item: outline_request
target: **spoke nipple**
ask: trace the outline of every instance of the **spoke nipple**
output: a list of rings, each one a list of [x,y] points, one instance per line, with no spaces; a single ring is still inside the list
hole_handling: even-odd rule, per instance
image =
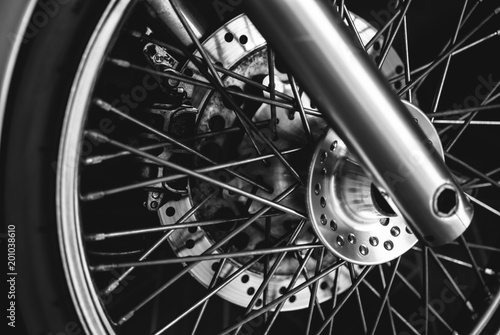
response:
[[[118,321],[118,325],[122,325],[132,317],[133,317],[134,313],[132,310],[131,312],[130,312],[124,316]]]
[[[498,14],[500,11],[500,7],[498,7],[497,9],[496,7],[495,14]]]
[[[101,241],[105,239],[105,234],[101,233],[97,234],[95,234],[90,236],[86,236],[85,239],[85,240],[90,241]]]
[[[466,305],[467,307],[473,315],[475,315],[475,311],[473,306],[471,302],[470,301],[466,301]]]
[[[100,272],[107,271],[109,270],[107,266],[105,265],[99,265],[97,266],[89,266],[89,269],[94,272]]]
[[[110,111],[112,108],[112,106],[108,103],[99,98],[98,98],[94,100],[94,102],[97,106],[106,111]]]
[[[142,38],[143,36],[143,34],[138,31],[134,30],[131,30],[130,33],[131,36],[137,38]]]
[[[113,64],[118,66],[121,67],[127,68],[131,66],[131,63],[129,61],[118,59],[112,58],[108,58],[108,61]]]
[[[101,294],[103,295],[107,295],[114,291],[119,285],[119,281],[115,281]]]
[[[102,162],[102,158],[98,156],[94,157],[89,157],[82,160],[82,163],[85,165],[93,165],[100,164]]]
[[[81,196],[81,200],[84,201],[91,201],[100,199],[104,197],[105,195],[105,193],[101,191],[102,192],[99,192],[92,193],[85,195]]]
[[[84,134],[85,136],[90,138],[99,142],[105,143],[109,142],[109,138],[106,136],[102,134],[95,131],[85,131]]]

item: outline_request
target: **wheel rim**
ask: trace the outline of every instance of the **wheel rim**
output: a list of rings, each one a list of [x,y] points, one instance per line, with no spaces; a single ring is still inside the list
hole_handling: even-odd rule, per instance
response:
[[[165,44],[155,39],[156,24],[140,26],[147,35],[138,31],[138,12],[146,12],[143,8],[128,1],[112,1],[90,43],[74,85],[63,130],[58,177],[59,236],[67,278],[81,320],[89,333],[137,332],[164,333],[203,332],[204,327],[210,327],[208,333],[290,331],[290,314],[300,320],[301,333],[318,333],[332,329],[348,332],[389,332],[394,330],[410,333],[471,330],[479,313],[497,306],[473,297],[478,292],[489,291],[489,300],[497,287],[496,269],[475,259],[488,260],[499,250],[486,242],[474,243],[461,238],[454,244],[435,251],[414,244],[415,239],[402,220],[387,226],[386,218],[376,218],[382,224],[371,233],[386,229],[391,239],[368,234],[365,241],[360,241],[360,233],[365,227],[330,238],[322,231],[336,231],[342,222],[328,218],[339,214],[338,210],[322,218],[326,193],[316,193],[315,186],[321,178],[322,153],[330,149],[333,137],[340,149],[342,140],[330,131],[327,135],[312,104],[290,77],[268,64],[268,57],[274,58],[262,38],[245,17],[237,17],[208,37],[202,46],[214,54],[222,50],[218,66],[257,82],[253,91],[247,89],[249,84],[224,75],[223,82],[231,96],[259,127],[270,125],[264,132],[279,151],[297,151],[283,154],[290,166],[289,172],[270,149],[253,148],[255,139],[244,132],[228,101],[214,93],[202,72],[186,55],[176,55],[183,63],[175,64],[175,48],[164,49]],[[432,119],[441,138],[434,146],[444,145],[448,159],[483,217],[492,215],[498,219],[498,207],[488,205],[491,183],[484,196],[474,191],[483,188],[492,179],[467,166],[450,151],[456,141],[445,126],[461,120],[437,113],[435,118],[420,119],[427,129]],[[107,86],[117,80],[109,71],[133,66],[154,79],[165,75],[161,90],[169,99],[157,95],[155,81],[143,79],[139,87],[126,82],[121,88],[137,99],[120,101],[131,113],[115,108]],[[401,60],[392,47],[384,48],[387,35],[369,50],[376,62],[386,50],[389,56],[382,70],[398,91],[405,84],[404,71],[409,54]],[[240,169],[228,172],[221,167],[203,176],[209,166],[206,161],[226,162],[253,158],[268,154],[265,165],[256,158]],[[143,67],[137,59],[121,61],[113,56],[123,51],[124,41],[140,41]],[[116,205],[129,216],[130,202],[144,202],[144,219],[134,216],[130,221],[144,220],[146,226],[139,226],[116,214]],[[363,20],[343,10],[347,22],[353,19],[365,45],[376,32]],[[125,177],[119,166],[139,167],[138,178],[165,178],[154,182],[139,182]],[[133,151],[133,147],[155,146],[160,149],[166,139],[175,143],[151,155]],[[316,154],[302,163],[299,144],[303,142],[318,148]],[[162,305],[162,299],[185,298],[180,309]],[[299,187],[293,177],[294,169],[304,179],[310,179],[308,187]],[[488,93],[484,105],[492,105],[497,97],[497,84]],[[255,88],[274,83],[277,89],[257,96]],[[367,261],[366,256],[383,249],[396,252]],[[214,322],[210,307],[224,309],[222,318]],[[409,310],[397,297],[399,293],[416,306]],[[407,97],[418,107],[421,96],[411,91]],[[419,93],[437,82],[431,78],[417,88]],[[189,104],[171,105],[182,95],[189,97]],[[276,126],[277,140],[271,122],[275,112],[282,125]],[[179,141],[175,137],[193,137],[187,148]],[[335,250],[352,245],[355,256]],[[294,116],[286,107],[299,101],[303,109],[296,106]],[[353,170],[344,170],[339,180],[343,182]],[[98,223],[87,223],[96,219],[96,210],[104,214]],[[306,217],[306,193],[312,224]],[[345,321],[345,316],[355,314],[358,321]],[[134,125],[115,132],[116,127],[127,123]],[[111,217],[120,224],[104,225]],[[474,131],[464,138],[468,141],[478,134]],[[114,154],[129,149],[134,155]],[[150,213],[159,214],[154,226]],[[432,286],[429,281],[437,278],[442,282]],[[408,239],[400,250],[398,243],[404,238]],[[459,320],[457,316],[466,315],[469,321]],[[455,277],[465,268],[467,275]],[[121,181],[132,186],[122,189]],[[481,124],[474,119],[471,128]],[[180,165],[189,168],[175,172]],[[185,178],[172,178],[180,172]],[[168,67],[177,65],[179,73]],[[494,117],[481,122],[496,122]],[[192,297],[182,296],[193,290]],[[341,203],[343,196],[334,200]]]

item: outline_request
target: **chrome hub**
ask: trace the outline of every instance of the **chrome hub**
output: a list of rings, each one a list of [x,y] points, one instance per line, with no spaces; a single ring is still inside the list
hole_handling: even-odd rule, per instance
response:
[[[358,163],[343,141],[331,128],[318,144],[314,153],[309,174],[307,199],[310,219],[317,234],[323,243],[338,257],[357,264],[368,265],[387,262],[403,254],[416,243],[417,239],[408,227],[405,220],[384,191],[376,186]],[[429,146],[436,150],[443,156],[443,151],[438,134],[425,114],[412,104],[404,102],[408,109],[427,137]]]

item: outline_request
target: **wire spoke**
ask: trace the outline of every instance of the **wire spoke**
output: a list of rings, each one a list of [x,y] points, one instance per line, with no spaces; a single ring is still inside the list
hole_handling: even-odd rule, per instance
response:
[[[396,335],[396,329],[393,314],[392,307],[389,296],[386,303],[387,311],[389,318],[390,325],[393,333],[393,335]],[[381,274],[381,279],[383,287],[384,289],[386,286],[386,284],[384,272],[382,266],[379,266],[380,276]]]
[[[480,180],[477,178],[475,178],[461,185],[464,188],[468,188],[472,185],[478,182]],[[492,170],[486,173],[487,176],[490,177],[495,174],[500,172],[500,167],[497,168]]]
[[[465,121],[455,135],[449,142],[446,146],[444,150],[448,153],[457,142],[458,140],[468,127],[471,122],[477,116],[478,112],[479,111],[475,111],[468,116],[467,117]],[[480,107],[484,106],[488,104],[488,101],[493,94],[500,86],[500,82],[498,82],[495,86],[488,94],[485,99],[481,102]]]
[[[216,70],[221,73],[231,77],[256,88],[260,89],[269,93],[271,92],[271,87],[263,85],[263,84],[255,81],[238,73],[225,68],[217,63],[212,64]],[[180,55],[184,55],[184,52],[178,48],[172,45],[151,37],[141,33],[137,31],[131,31],[130,33],[133,37],[153,43],[163,47],[168,50],[175,52]],[[282,92],[276,91],[276,96],[289,102],[293,102],[293,98],[287,94]],[[199,62],[203,62],[203,59],[196,56],[192,56]],[[236,93],[236,91],[234,92],[231,91],[231,93]],[[213,85],[209,87],[214,88]]]
[[[363,329],[363,331],[366,335],[367,331],[367,325],[362,302],[360,293],[358,287],[356,287],[355,292],[357,302],[360,314],[361,321]],[[352,262],[347,265],[349,272],[351,282],[355,282],[356,278],[356,276]]]
[[[440,101],[442,92],[451,62],[452,54],[449,54],[446,60],[445,66],[439,85],[431,110],[432,113],[436,112]],[[468,0],[465,0],[462,9],[457,26],[455,30],[454,35],[451,41],[451,44],[455,44],[460,30],[468,3]]]
[[[484,245],[480,244],[472,243],[469,242],[468,244],[471,249],[488,250],[486,251],[500,252],[500,248]],[[457,245],[458,247],[459,243],[457,242],[452,242],[451,245]]]
[[[463,52],[468,50],[473,47],[477,46],[482,43],[489,40],[490,39],[497,36],[500,36],[500,30],[492,33],[486,36],[468,44],[465,46],[451,53],[452,56],[455,56]],[[432,61],[413,70],[410,74],[413,76],[419,73],[428,69],[433,63]],[[403,74],[392,77],[387,80],[389,83],[393,83],[400,80],[405,78],[405,74],[403,72]]]
[[[271,278],[276,272],[281,262],[284,258],[284,254],[283,256],[279,258],[280,262],[275,262],[271,268],[269,273],[267,274],[267,278],[263,281],[259,288],[254,295],[254,296],[249,304],[246,309],[244,314],[247,314],[251,312],[255,306],[256,302],[258,298],[263,292],[265,288],[266,287],[267,287],[271,279]],[[307,251],[307,255],[313,255],[312,254],[314,250],[312,248],[308,248],[302,248],[302,250],[304,250],[308,249]],[[290,247],[290,251],[296,251],[301,249],[296,248],[292,248],[295,250],[293,250]],[[319,248],[321,248],[321,244],[315,245]],[[310,256],[307,258],[308,260]],[[238,332],[237,330],[236,333]]]
[[[241,132],[243,130],[239,127],[231,127],[223,130],[207,132],[198,134],[190,137],[177,139],[182,143],[186,143],[224,135],[232,134]],[[131,155],[130,151],[118,151],[118,152],[111,154],[91,156],[83,159],[82,163],[86,165],[93,165],[102,163],[114,159]],[[167,142],[162,142],[153,144],[137,147],[138,150],[144,151],[148,151],[156,149],[170,148],[174,147],[174,144]],[[264,128],[268,125],[269,121],[264,120],[256,122],[256,126]]]
[[[282,253],[305,250],[312,250],[324,247],[320,244],[302,244],[300,245],[277,248],[270,248],[256,249],[247,251],[235,252],[231,252],[219,254],[214,254],[199,256],[189,256],[158,260],[137,262],[128,262],[109,264],[93,265],[89,267],[93,271],[109,271],[118,268],[131,267],[152,266],[173,264],[197,262],[210,261],[229,258],[229,259],[260,255],[270,255],[278,253]],[[279,265],[278,263],[271,273],[273,276]]]
[[[270,150],[274,152],[283,165],[284,165],[294,178],[302,184],[303,182],[299,175],[286,159],[282,156],[272,142],[264,135],[259,130],[242,110],[226,90],[211,61],[208,55],[192,30],[184,15],[179,8],[178,0],[171,0],[172,6],[178,17],[182,23],[186,31],[190,36],[198,51],[201,55],[209,69],[209,74],[202,66],[198,66],[199,70],[203,72],[208,80],[210,80],[222,96],[222,97],[228,101],[236,115],[241,122],[250,140],[252,141],[257,152],[261,155],[259,148],[255,143],[253,134],[267,146]],[[190,57],[193,62],[193,60],[190,53],[186,51],[186,56]],[[199,65],[197,61],[195,64]]]
[[[246,323],[267,312],[276,306],[280,304],[285,302],[292,296],[296,294],[302,290],[318,281],[337,269],[346,262],[342,260],[340,260],[323,270],[319,275],[304,282],[293,289],[287,292],[280,297],[271,302],[260,309],[256,311],[250,313],[244,317],[237,323],[231,326],[219,333],[219,335],[224,335],[232,332],[240,327]]]
[[[473,120],[468,123],[469,127],[471,125],[492,126],[500,126],[500,121],[487,121]],[[462,120],[434,120],[433,124],[453,125],[462,125],[466,123],[466,121]]]
[[[311,292],[309,301],[308,316],[306,330],[306,335],[310,334],[313,317],[315,307],[317,299],[316,299],[319,286],[319,282],[317,282],[313,284]],[[315,273],[315,277],[316,276],[320,273],[323,262],[325,252],[325,248],[322,248],[320,251],[319,259],[316,265]]]
[[[166,289],[176,282],[192,269],[200,263],[198,262],[194,262],[184,268],[171,278],[164,284],[143,300],[127,313],[119,320],[119,324],[122,324],[126,322],[140,309]],[[213,244],[210,248],[205,251],[202,255],[210,254],[226,244],[229,241],[252,224],[272,208],[268,206],[262,208],[250,217],[251,218],[239,226],[219,241]],[[278,202],[284,199],[294,191],[299,185],[294,185],[287,189],[274,199],[274,202]]]
[[[144,234],[163,232],[173,230],[185,229],[225,224],[231,224],[248,220],[251,216],[245,216],[241,217],[237,217],[229,219],[218,219],[199,221],[194,221],[186,223],[157,227],[134,229],[124,231],[105,233],[95,233],[86,235],[84,238],[87,241],[102,241],[108,239],[130,236]],[[280,213],[262,215],[261,219],[262,218],[274,217],[283,215]]]
[[[344,3],[344,8],[345,14],[346,12],[345,18],[347,21],[349,26],[353,32],[361,48],[365,49],[365,47],[362,39],[357,28],[356,27],[353,19],[350,12],[347,9],[347,8]]]
[[[304,131],[307,136],[309,145],[309,147],[313,148],[314,141],[311,130],[304,107],[302,100],[300,96],[299,90],[295,80],[292,75],[288,75],[289,80],[297,105],[301,119]]]
[[[401,257],[398,257],[394,263],[392,267],[393,267],[391,275],[389,281],[386,286],[384,276],[381,265],[379,267],[381,270],[381,276],[385,290],[383,294],[381,304],[378,310],[377,315],[375,320],[370,334],[374,335],[379,323],[385,306],[388,306],[391,324],[394,333],[395,332],[393,319],[392,318],[392,313],[390,309],[389,294],[393,284],[396,273],[398,269],[400,263]]]
[[[159,335],[167,330],[186,316],[214,295],[247,270],[253,265],[264,257],[264,255],[258,255],[248,262],[243,266],[233,273],[221,283],[215,287],[209,290],[208,294],[204,297],[194,304],[188,309],[182,313],[176,318],[170,322],[160,330],[155,333]],[[303,228],[305,224],[306,220],[301,220],[301,221],[287,239],[288,240],[286,244],[287,246],[291,246],[296,240]],[[280,258],[286,256],[286,251],[280,255]],[[276,248],[281,241],[274,245]]]
[[[427,335],[429,331],[429,304],[430,300],[429,291],[429,270],[428,253],[429,247],[424,246],[422,254],[423,260],[423,274],[422,272],[423,280],[423,293],[422,301],[424,313],[424,321],[425,319],[424,328],[424,335]]]
[[[171,174],[171,175],[131,184],[106,190],[96,191],[90,193],[82,196],[82,198],[91,200],[96,199],[100,199],[104,197],[132,190],[147,187],[161,183],[165,183],[189,177],[187,174]],[[235,167],[243,166],[248,164],[266,159],[275,157],[275,154],[269,154],[237,161],[214,165],[198,169],[191,170],[194,172],[202,174],[224,170]],[[284,155],[286,155],[300,151],[303,148],[296,148],[294,149],[287,150],[280,152]],[[137,149],[137,150],[144,151],[144,150]]]
[[[108,103],[100,99],[96,99],[95,104],[105,111],[110,111],[149,131],[154,134],[163,138],[179,147],[213,165],[217,164],[216,162],[197,151],[166,134],[136,119],[116,108],[112,106]],[[229,169],[224,170],[231,175],[259,188],[268,193],[272,193],[272,190],[254,181],[249,178]],[[158,158],[136,149],[134,149],[135,153],[139,153],[139,155],[154,157],[152,160],[158,162]],[[130,151],[130,146],[120,148]],[[167,161],[163,161],[163,165],[165,165]],[[94,134],[96,133],[89,132],[89,134]]]
[[[332,289],[332,310],[336,307],[337,303],[337,299],[338,297],[337,292],[339,281],[339,270],[336,270],[333,284]],[[329,324],[329,329],[328,334],[332,335],[333,333],[333,328],[335,316],[334,318],[333,316]]]
[[[305,214],[299,212],[294,209],[284,206],[270,200],[242,190],[239,188],[222,182],[176,164],[159,158],[141,151],[117,141],[110,139],[99,133],[87,131],[86,135],[97,141],[101,141],[123,149],[128,150],[138,155],[153,161],[159,164],[175,170],[177,170],[183,173],[227,190],[244,196],[250,199],[255,200],[284,212],[298,216],[302,218],[306,218]]]
[[[452,44],[448,51],[447,51],[436,59],[426,70],[410,83],[397,92],[398,95],[401,96],[409,90],[413,88],[421,81],[428,76],[431,71],[432,71],[445,60],[446,60],[449,55],[456,51],[473,35],[496,15],[498,11],[494,11],[480,23],[470,32],[458,42],[454,44]]]
[[[391,307],[391,311],[402,323],[406,325],[408,329],[416,335],[420,335],[419,331],[416,330],[411,323],[407,320],[393,307]],[[378,298],[381,300],[382,296],[368,281],[364,281],[365,286],[369,288],[372,293]]]
[[[398,277],[403,283],[417,298],[421,300],[423,299],[421,295],[415,287],[410,283],[406,277],[402,275],[398,270],[396,274]],[[454,333],[455,331],[443,318],[440,313],[437,312],[433,307],[429,305],[428,308],[430,313],[432,313],[434,317],[440,321],[450,332],[450,333]],[[418,331],[417,334],[419,334]]]
[[[388,28],[392,26],[393,22],[401,15],[402,10],[400,7],[395,14],[385,23],[383,27],[380,28],[376,33],[365,46],[366,51],[367,50],[371,48],[385,32]]]
[[[210,83],[197,79],[192,78],[185,75],[158,71],[146,67],[133,64],[128,61],[114,58],[108,58],[109,62],[119,67],[131,69],[164,78],[177,80],[198,87],[212,90],[216,90],[218,88]],[[231,88],[224,88],[225,92],[233,96],[237,96],[250,101],[254,101],[269,105],[286,109],[293,109],[294,107],[291,102],[293,98],[287,95],[285,100],[279,101],[281,100],[267,98],[262,96],[258,96]],[[312,116],[322,117],[321,113],[315,109],[311,108],[305,108],[306,113]],[[279,91],[275,91],[275,94],[281,98],[283,94]],[[270,89],[266,89],[266,91],[270,91]],[[246,77],[240,77],[241,79]]]
[[[395,27],[394,31],[387,40],[385,44],[384,48],[381,53],[378,63],[378,68],[381,69],[384,64],[387,57],[402,24],[408,10],[411,4],[412,0],[407,0],[405,5],[404,6],[401,16],[398,20]]]
[[[500,211],[497,210],[486,204],[478,199],[467,194],[466,194],[469,199],[483,208],[500,217]],[[497,183],[497,185],[500,185],[500,183]]]
[[[428,118],[435,117],[442,117],[455,115],[468,114],[473,112],[490,111],[500,109],[500,104],[495,104],[497,105],[488,105],[477,107],[452,110],[440,112],[436,112],[432,114],[427,114]],[[449,120],[442,120],[445,121],[451,121]]]
[[[210,293],[210,290],[214,289],[219,279],[222,272],[222,270],[227,260],[228,259],[221,259],[217,264],[217,269],[212,277],[211,281],[209,285],[208,290]],[[201,307],[199,312],[192,330],[191,335],[195,335],[196,332],[198,328],[200,322],[203,317],[205,310],[210,300],[209,298],[204,301],[202,306]],[[227,245],[224,252],[228,252],[229,248]]]
[[[313,252],[308,252],[304,258],[300,263],[299,261],[299,266],[293,275],[288,286],[287,287],[285,293],[292,291],[298,280],[301,274],[304,270],[307,263]],[[268,334],[273,325],[281,311],[286,301],[286,300],[279,303],[276,308],[269,321],[264,331],[264,334]],[[241,326],[240,326],[236,332],[237,333]],[[306,278],[306,282],[310,279]]]
[[[473,267],[475,275],[476,275],[480,283],[487,298],[491,298],[491,293],[486,283],[478,265],[472,253],[464,236],[462,234],[458,239],[459,244],[460,244],[466,253]]]
[[[276,100],[276,96],[275,73],[275,57],[274,53],[270,47],[267,48],[268,68],[269,77],[270,97],[271,100]],[[278,139],[277,126],[277,119],[276,106],[271,104],[271,116],[270,127],[273,135],[273,139],[276,140]]]
[[[139,263],[143,261],[148,257],[160,246],[170,237],[172,231],[166,233],[160,238],[150,247],[143,253],[139,259]],[[109,284],[102,294],[107,295],[114,291],[118,286],[122,280],[126,278],[135,268],[134,266],[130,266],[127,270],[125,270],[121,276],[117,278]],[[213,193],[201,202],[197,206],[193,207],[184,214],[173,224],[181,224],[185,222],[201,208],[211,197],[215,195],[215,193]]]
[[[360,283],[364,281],[364,279],[368,273],[372,270],[373,266],[365,266],[365,267],[360,274],[352,284],[350,288],[344,293],[344,296],[340,300],[329,316],[327,317],[325,321],[321,326],[319,330],[314,334],[320,335],[325,329],[338,312],[358,287]]]
[[[470,263],[465,262],[461,260],[448,256],[438,253],[436,253],[436,256],[440,259],[445,260],[448,262],[468,268],[473,269],[473,265]],[[493,276],[497,274],[498,273],[489,268],[479,268],[480,271],[485,274]],[[414,247],[411,249],[418,252],[422,252],[422,249],[418,247]]]
[[[451,284],[457,294],[461,299],[472,314],[474,314],[475,310],[472,304],[464,295],[449,272],[442,263],[436,254],[432,249],[428,249],[432,257],[446,278]]]
[[[309,280],[309,276],[308,271],[305,267],[307,260],[307,258],[301,255],[300,252],[295,251],[294,254],[295,258],[298,260],[300,265],[304,265],[302,268],[302,275],[304,276],[305,280]],[[310,285],[309,290],[311,294],[314,299],[315,304],[319,312],[321,318],[324,320],[325,318],[321,305],[320,305],[316,295],[312,293],[314,289]],[[315,238],[314,243],[316,243],[320,240],[316,239]]]
[[[495,187],[500,189],[500,184],[499,184],[493,179],[487,175],[479,171],[465,162],[448,153],[445,153],[445,156],[454,162],[458,164],[480,179],[480,180],[484,180],[486,182],[491,183],[491,185]]]
[[[409,48],[408,31],[407,16],[404,16],[403,21],[404,44],[404,55],[405,53],[404,65],[405,83],[408,85],[411,81],[411,74],[410,59]],[[407,91],[407,98],[410,103],[414,102],[413,101],[413,93],[411,89]]]
[[[289,285],[288,289],[291,290],[295,285],[302,271],[304,270],[307,263],[315,250],[311,249],[309,250],[308,250],[305,256],[303,263],[301,263],[299,267],[294,274]],[[253,299],[247,307],[246,311],[245,311],[244,315],[249,315],[253,309],[254,306],[257,298],[262,293],[263,289],[262,284],[260,288],[259,286],[259,291],[256,292]],[[242,325],[239,325],[234,332],[236,335],[241,329]],[[280,304],[280,311],[283,304]],[[273,316],[272,320],[275,320],[274,314]],[[266,285],[268,284],[267,282]]]

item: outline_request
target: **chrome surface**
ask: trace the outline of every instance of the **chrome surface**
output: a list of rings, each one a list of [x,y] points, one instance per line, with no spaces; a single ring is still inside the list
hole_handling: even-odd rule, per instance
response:
[[[430,245],[439,245],[452,241],[466,230],[472,218],[473,208],[446,167],[439,153],[426,147],[428,139],[412,118],[402,103],[394,94],[361,48],[357,47],[333,8],[321,1],[279,0],[247,1],[246,5],[249,16],[270,44],[289,66],[292,72],[305,87],[306,91],[321,111],[330,125],[344,140],[373,181],[389,195],[416,234]],[[442,197],[441,191],[448,188],[454,190],[450,201],[453,208],[452,215],[442,215],[435,211],[434,203]]]
[[[406,253],[418,240],[407,225],[405,218],[394,212],[392,208],[383,197],[383,192],[378,191],[369,177],[355,160],[354,156],[344,142],[331,128],[318,144],[314,153],[309,173],[307,199],[310,219],[317,234],[323,243],[339,258],[361,265],[369,265],[385,263]],[[404,101],[414,120],[433,144],[435,150],[444,158],[444,153],[438,134],[425,114],[412,104]]]
[[[92,287],[92,278],[88,267],[83,245],[80,219],[79,196],[73,190],[78,188],[79,162],[79,151],[74,148],[80,148],[83,121],[86,116],[91,94],[109,44],[116,33],[118,27],[130,6],[131,0],[113,0],[108,6],[97,26],[84,54],[74,81],[67,107],[66,117],[63,124],[59,154],[62,159],[58,161],[57,172],[57,187],[56,192],[58,234],[62,260],[71,296],[85,332],[89,334],[114,334],[113,326],[107,316],[98,294]]]

